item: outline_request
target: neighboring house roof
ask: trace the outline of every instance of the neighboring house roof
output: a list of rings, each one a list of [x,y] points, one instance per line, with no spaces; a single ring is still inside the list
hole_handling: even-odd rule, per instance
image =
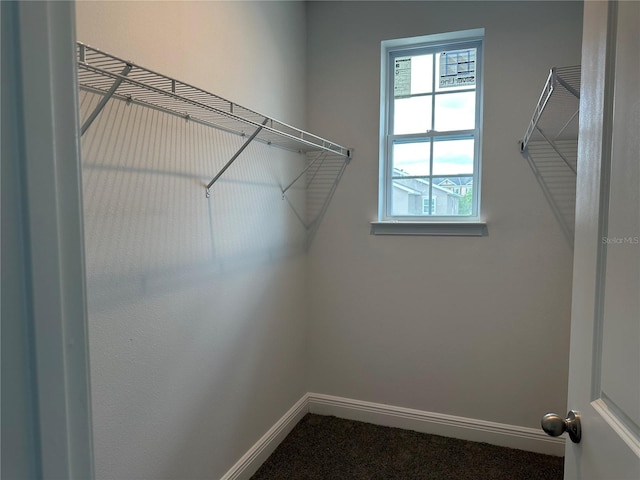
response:
[[[441,185],[462,186],[472,186],[473,182],[473,176],[467,177],[448,177],[441,180],[437,185],[443,186]]]
[[[445,180],[439,181],[441,182],[437,184],[441,186],[445,185],[449,186],[453,186],[457,185],[457,184],[448,179],[443,179]]]
[[[396,180],[402,180],[400,179],[394,179],[394,183],[393,187],[408,192],[409,194],[422,195],[424,192],[414,189],[402,184],[397,182]]]
[[[393,178],[393,183],[395,188],[399,188],[413,194],[428,195],[429,184],[429,180],[421,178]],[[434,182],[433,188],[443,192],[454,197],[461,197],[461,195],[457,194],[446,188],[440,187],[441,183],[436,185]],[[404,176],[408,173],[394,167],[393,172],[394,176]]]

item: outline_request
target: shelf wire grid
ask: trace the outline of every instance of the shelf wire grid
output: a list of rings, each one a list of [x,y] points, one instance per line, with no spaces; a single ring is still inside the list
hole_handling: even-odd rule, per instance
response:
[[[261,128],[254,140],[301,153],[313,151],[326,151],[339,156],[347,158],[351,155],[349,149],[323,138],[274,119],[196,87],[158,73],[85,44],[77,42],[78,80],[80,87],[90,91],[99,92],[109,96],[110,91],[120,81],[111,95],[170,113],[241,136],[247,136]]]

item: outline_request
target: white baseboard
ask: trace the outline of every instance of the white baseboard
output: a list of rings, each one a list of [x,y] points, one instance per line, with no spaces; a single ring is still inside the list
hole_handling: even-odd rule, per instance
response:
[[[236,463],[220,480],[248,480],[258,469],[290,432],[293,428],[304,416],[308,411],[308,394],[306,394],[270,428],[247,453],[240,458]]]
[[[455,438],[479,442],[557,456],[564,455],[564,438],[553,438],[536,429],[449,415],[381,404],[315,393],[307,393],[279,420],[256,443],[220,480],[248,480],[259,468],[306,413],[335,416],[341,418]]]
[[[547,436],[542,430],[443,414],[362,401],[321,394],[308,393],[309,412],[324,415],[331,415],[342,418],[426,433],[490,444],[557,456],[564,455],[564,438],[555,438]]]

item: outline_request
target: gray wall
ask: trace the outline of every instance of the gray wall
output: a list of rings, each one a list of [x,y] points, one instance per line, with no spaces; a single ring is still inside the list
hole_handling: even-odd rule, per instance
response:
[[[355,157],[344,176],[310,252],[311,358],[311,391],[345,397],[536,428],[545,411],[566,411],[572,256],[571,249],[525,160],[518,153],[518,142],[526,128],[550,66],[580,64],[582,6],[581,2],[313,2],[308,5],[308,128],[355,148]],[[474,28],[485,27],[483,172],[482,177],[482,216],[489,224],[487,238],[369,236],[369,222],[377,219],[380,46],[382,40]]]
[[[581,3],[461,2],[289,2],[80,2],[77,7],[78,39],[263,112],[355,148],[355,157],[344,175],[307,257],[303,253],[305,231],[279,194],[279,187],[298,173],[299,158],[252,146],[214,187],[211,200],[205,201],[203,186],[240,144],[240,140],[151,111],[113,101],[83,139],[83,159],[90,341],[97,478],[135,478],[220,477],[306,390],[535,428],[546,410],[565,411],[572,252],[526,162],[519,156],[517,143],[527,124],[549,66],[580,63]],[[483,168],[483,216],[489,224],[488,238],[370,237],[368,224],[377,217],[380,40],[479,27],[486,27]],[[83,115],[95,102],[93,95],[83,95]]]
[[[308,390],[306,380],[306,282],[305,231],[287,203],[281,199],[280,187],[297,175],[305,158],[259,145],[250,146],[215,186],[208,201],[203,187],[242,144],[242,139],[148,109],[113,100],[82,139],[87,272],[96,472],[98,478],[219,478]],[[78,40],[213,92],[293,125],[305,122],[305,5],[301,3],[187,2],[80,2],[77,6]],[[84,92],[80,111],[84,119],[98,98]]]

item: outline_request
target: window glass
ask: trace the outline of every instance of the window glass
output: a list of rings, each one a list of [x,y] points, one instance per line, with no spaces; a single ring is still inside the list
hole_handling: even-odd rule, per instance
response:
[[[429,93],[433,91],[433,55],[420,55],[411,57],[411,93],[412,95],[424,93]]]
[[[393,176],[419,176],[430,175],[430,142],[425,141],[420,142],[404,143],[395,143],[393,146]]]
[[[446,215],[458,215],[463,216],[472,215],[473,189],[473,176],[460,176],[458,177],[432,177],[434,187],[440,194],[440,198],[447,198]]]
[[[429,54],[428,55],[406,56],[396,57],[394,61],[394,97],[404,97],[410,95],[429,93],[433,91],[433,55]]]
[[[436,91],[450,91],[461,90],[475,87],[477,82],[476,67],[477,48],[467,48],[465,49],[449,49],[437,53],[435,65],[436,73]]]
[[[432,99],[430,94],[426,96],[421,96],[396,99],[394,103],[394,128],[393,133],[397,135],[402,134],[424,133],[432,130]]]
[[[472,137],[471,139],[435,139],[433,147],[433,175],[446,175],[473,174],[474,154],[474,141]]]
[[[471,130],[475,128],[476,107],[475,96],[475,92],[463,92],[459,93],[443,94],[435,96],[435,130],[438,132],[461,130]]]

